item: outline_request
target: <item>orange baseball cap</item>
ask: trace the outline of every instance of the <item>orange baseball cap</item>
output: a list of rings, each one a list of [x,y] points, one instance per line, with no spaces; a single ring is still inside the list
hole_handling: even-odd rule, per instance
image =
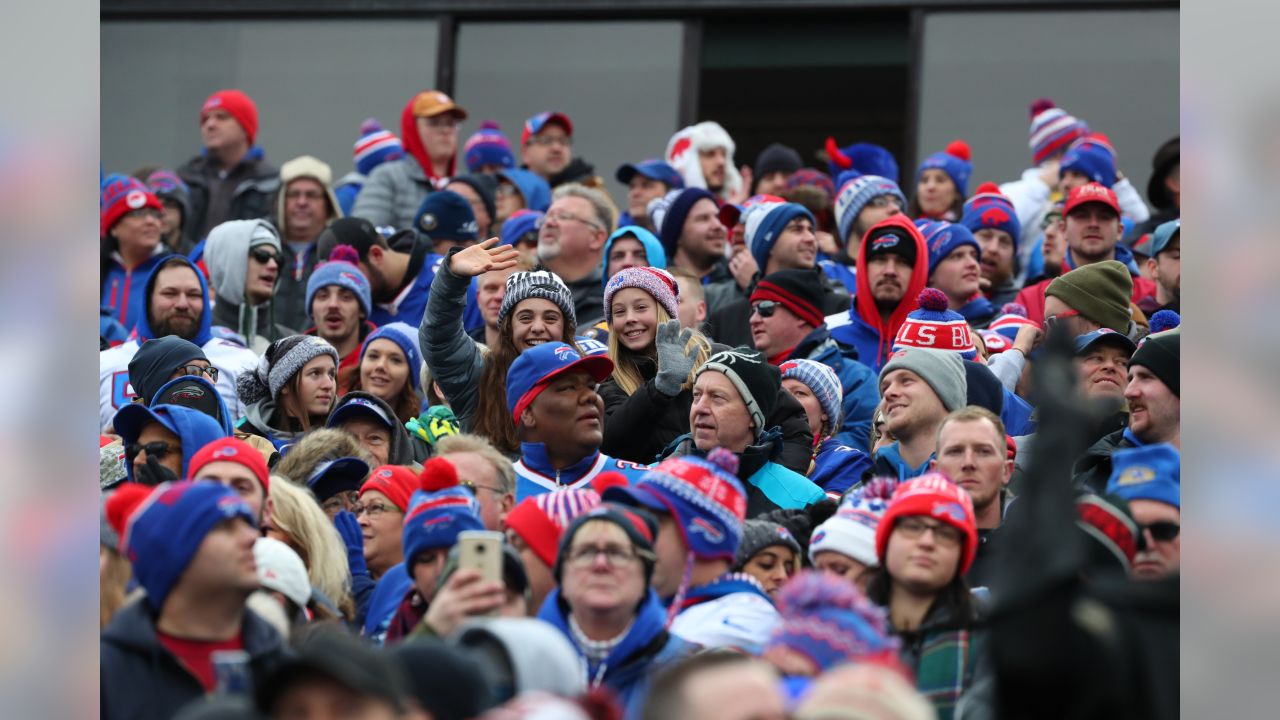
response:
[[[412,109],[414,115],[421,117],[431,117],[452,111],[460,120],[467,118],[467,112],[445,93],[433,89],[419,93],[413,100]]]

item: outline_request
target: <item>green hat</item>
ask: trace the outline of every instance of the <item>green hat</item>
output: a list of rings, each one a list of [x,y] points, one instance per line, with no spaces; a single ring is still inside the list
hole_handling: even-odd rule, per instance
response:
[[[1077,268],[1053,280],[1045,292],[1046,296],[1056,297],[1088,319],[1120,333],[1127,333],[1131,321],[1130,298],[1132,294],[1133,282],[1128,269],[1124,264],[1114,260],[1107,260]]]

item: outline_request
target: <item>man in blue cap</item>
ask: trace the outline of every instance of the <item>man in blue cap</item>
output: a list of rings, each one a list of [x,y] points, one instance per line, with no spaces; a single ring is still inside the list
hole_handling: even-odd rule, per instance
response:
[[[1155,282],[1155,293],[1141,299],[1136,303],[1149,317],[1162,308],[1179,312],[1180,302],[1180,218],[1158,225],[1147,242],[1134,247],[1135,252],[1146,250],[1149,254],[1146,264],[1147,273]]]
[[[600,472],[615,471],[629,477],[639,477],[646,467],[604,455],[599,449],[603,439],[604,405],[595,388],[613,373],[613,362],[605,355],[582,356],[574,347],[561,342],[547,342],[525,351],[512,364],[507,377],[507,405],[521,442],[521,457],[513,463],[516,474],[516,503],[527,497],[566,488],[587,486]]]
[[[462,195],[451,191],[443,191],[430,193],[420,205],[414,221],[414,228],[421,238],[431,243],[433,253],[444,256],[452,247],[466,247],[476,242],[478,237],[477,219],[470,204]]]
[[[125,449],[126,475],[128,481],[151,485],[184,478],[191,459],[205,444],[229,435],[220,423],[208,414],[191,408],[175,405],[158,405],[152,408],[140,403],[125,406],[113,417],[113,425],[121,437]]]
[[[1180,452],[1165,442],[1136,448],[1116,451],[1112,456],[1112,474],[1106,489],[1107,493],[1116,495],[1127,501],[1133,516],[1145,537],[1145,546],[1139,550],[1134,559],[1132,573],[1135,578],[1145,580],[1158,579],[1178,572],[1180,559]]]
[[[670,191],[684,188],[683,178],[673,167],[659,159],[649,159],[638,162],[624,164],[618,168],[615,176],[618,181],[628,186],[627,209],[619,218],[618,226],[637,225],[654,232],[654,224],[648,214],[648,204],[653,200],[664,196]]]

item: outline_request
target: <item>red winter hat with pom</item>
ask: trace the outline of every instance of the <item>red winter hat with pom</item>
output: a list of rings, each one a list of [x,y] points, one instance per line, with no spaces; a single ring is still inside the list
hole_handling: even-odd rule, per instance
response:
[[[377,468],[370,473],[369,477],[361,487],[359,493],[361,499],[368,491],[378,491],[388,498],[402,513],[408,510],[410,497],[419,486],[419,478],[408,467],[393,465],[384,465]]]
[[[418,478],[420,489],[426,492],[434,492],[459,485],[460,483],[455,465],[447,459],[440,457],[433,457],[426,461]]]
[[[918,297],[919,308],[909,314],[895,337],[893,347],[894,352],[911,347],[953,351],[961,354],[965,359],[972,360],[976,358],[976,350],[971,329],[964,317],[957,312],[950,310],[947,296],[936,288],[925,288]]]
[[[885,565],[889,541],[898,519],[911,516],[925,516],[961,530],[961,553],[958,571],[962,575],[967,573],[976,555],[978,539],[974,509],[969,494],[941,473],[928,473],[899,485],[877,528],[876,535],[877,554],[882,565]]]

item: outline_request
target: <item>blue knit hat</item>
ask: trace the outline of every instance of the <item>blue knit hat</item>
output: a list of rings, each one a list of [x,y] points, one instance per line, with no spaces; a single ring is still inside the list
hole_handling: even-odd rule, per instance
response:
[[[501,131],[497,122],[486,119],[472,136],[468,138],[463,147],[464,159],[469,172],[476,173],[485,165],[495,165],[505,168],[515,168],[514,156],[509,141]]]
[[[915,222],[924,237],[929,256],[928,275],[931,277],[939,263],[957,249],[965,245],[971,246],[975,249],[979,262],[981,258],[981,247],[970,230],[965,225],[943,221],[931,221],[922,219]]]
[[[926,169],[940,169],[950,178],[955,185],[958,194],[962,197],[967,194],[967,183],[972,172],[971,155],[969,144],[962,140],[955,140],[948,144],[945,150],[928,156],[920,166],[916,175],[916,183]]]
[[[428,194],[420,205],[414,219],[414,227],[421,237],[431,240],[446,240],[464,242],[475,242],[478,238],[478,225],[473,211],[469,202],[459,194],[447,191],[436,191]]]
[[[410,369],[409,377],[414,390],[420,390],[420,373],[423,360],[418,344],[418,330],[404,322],[394,322],[378,327],[367,336],[361,346],[359,355],[361,362],[373,340],[384,339],[394,342],[404,354]]]
[[[1106,488],[1106,493],[1116,495],[1127,501],[1142,499],[1158,501],[1180,509],[1180,452],[1170,444],[1158,443],[1130,449],[1117,449],[1112,455],[1112,473]]]
[[[499,235],[501,244],[513,245],[525,239],[536,241],[540,222],[544,216],[544,212],[531,210],[518,210],[509,217],[502,225]]]
[[[545,213],[551,203],[551,188],[546,180],[532,171],[521,169],[507,169],[499,172],[498,176],[507,180],[519,191],[524,200],[526,209]]]
[[[672,190],[663,197],[654,199],[648,206],[648,212],[652,221],[667,257],[674,258],[679,239],[690,210],[699,200],[707,199],[717,203],[715,195],[703,188],[687,188],[680,190]]]
[[[860,238],[850,240],[849,235],[858,216],[868,203],[881,195],[889,195],[898,199],[901,209],[905,209],[908,203],[897,183],[885,177],[867,174],[846,179],[840,187],[835,203],[835,213],[839,234],[838,241],[842,244],[860,241]]]
[[[337,245],[330,253],[328,261],[317,266],[308,280],[305,299],[305,308],[310,317],[312,310],[312,303],[319,290],[327,286],[334,285],[347,289],[355,295],[366,318],[371,315],[372,305],[370,284],[358,265],[359,258],[357,249],[349,245]]]
[[[667,257],[661,242],[653,233],[646,229],[635,225],[627,225],[617,229],[607,239],[603,249],[602,266],[602,283],[607,285],[609,280],[608,272],[609,256],[613,245],[616,240],[624,238],[635,238],[644,248],[649,267],[666,269]]]
[[[742,536],[748,498],[742,484],[737,478],[738,457],[726,449],[716,447],[704,458],[688,455],[667,458],[641,476],[633,485],[618,485],[606,489],[603,495],[604,500],[645,507],[671,516],[675,521],[690,552],[695,558],[703,560],[722,558],[734,562]]]
[[[979,186],[975,194],[965,202],[959,224],[975,234],[979,229],[989,228],[1007,232],[1012,238],[1015,260],[1020,240],[1021,226],[1015,209],[1010,199],[1001,193],[997,184],[988,182]]]
[[[1115,184],[1117,179],[1115,151],[1104,135],[1094,133],[1076,140],[1067,150],[1060,163],[1060,172],[1073,171],[1081,173],[1090,180],[1109,188]]]
[[[415,558],[422,552],[432,549],[446,549],[456,544],[459,532],[470,530],[480,531],[486,529],[479,517],[479,506],[474,494],[465,488],[456,486],[433,492],[415,491],[410,499],[409,508],[405,516],[402,534],[403,556],[407,570],[411,570]]]
[[[803,382],[813,393],[828,418],[828,426],[833,434],[842,426],[843,392],[839,377],[829,365],[816,361],[802,358],[784,361],[779,367],[783,381],[789,378]]]
[[[389,131],[385,130],[376,118],[368,118],[361,123],[358,140],[354,144],[353,153],[354,161],[357,172],[366,176],[381,164],[404,156],[404,148],[399,138]]]
[[[843,148],[838,147],[833,137],[827,137],[825,148],[829,162],[830,173],[836,180],[836,186],[840,187],[847,178],[840,178],[841,174],[851,170],[864,175],[876,175],[897,183],[899,178],[899,167],[893,155],[883,147],[870,143],[856,143]]]
[[[816,230],[816,221],[810,211],[804,205],[789,203],[762,203],[750,206],[743,211],[744,239],[761,272],[765,272],[770,254],[780,235],[789,222],[798,217],[808,218]]]
[[[151,422],[157,422],[180,439],[183,456],[180,477],[184,476],[191,459],[205,444],[227,436],[227,432],[218,420],[201,411],[183,406],[161,404],[149,407],[141,403],[132,403],[121,408],[113,417],[112,425],[125,445],[136,443],[143,428]],[[126,463],[126,475],[129,482],[135,481],[132,463]]]
[[[194,557],[207,534],[223,520],[239,518],[256,527],[255,514],[236,492],[218,483],[206,482],[168,482],[160,485],[131,513],[120,547],[131,563],[134,576],[146,592],[146,599],[154,611],[160,611],[168,595]]]

